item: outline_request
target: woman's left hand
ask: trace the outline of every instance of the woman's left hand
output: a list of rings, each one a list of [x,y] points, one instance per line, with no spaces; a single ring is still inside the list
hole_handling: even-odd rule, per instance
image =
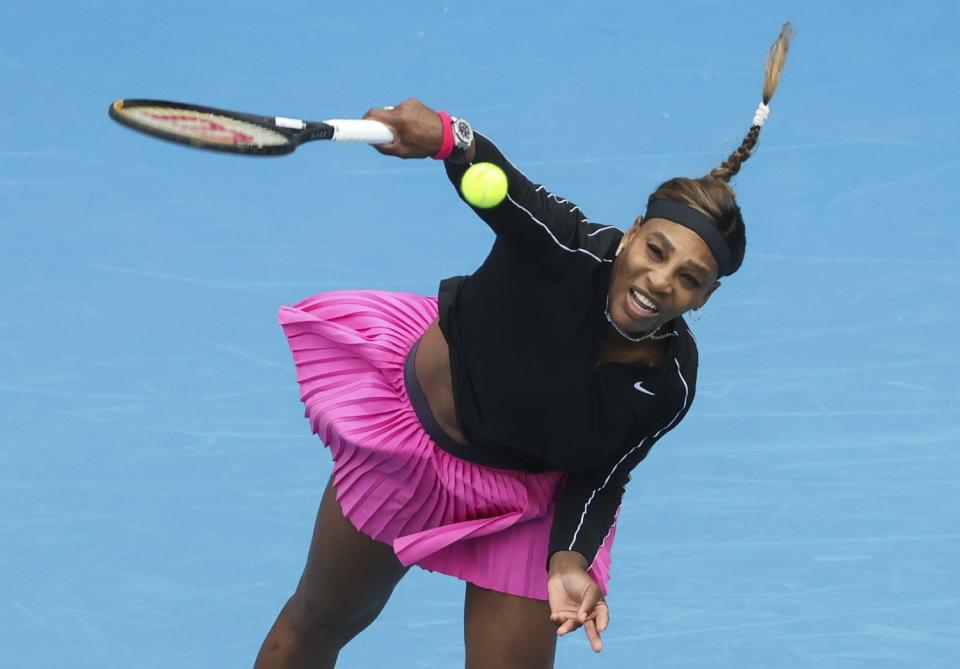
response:
[[[548,593],[551,612],[551,620],[558,625],[557,633],[562,636],[582,626],[594,651],[599,653],[602,649],[601,633],[605,631],[609,623],[609,610],[600,588],[584,569],[577,567],[552,573],[548,581]]]

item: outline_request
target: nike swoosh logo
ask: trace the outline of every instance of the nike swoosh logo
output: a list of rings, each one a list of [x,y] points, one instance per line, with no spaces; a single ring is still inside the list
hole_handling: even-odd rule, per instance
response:
[[[644,387],[642,381],[639,381],[634,384],[634,388],[639,391],[646,394],[651,396],[655,396],[655,393]]]

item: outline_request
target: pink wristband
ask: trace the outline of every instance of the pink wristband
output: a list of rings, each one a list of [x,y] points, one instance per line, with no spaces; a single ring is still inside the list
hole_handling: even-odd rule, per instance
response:
[[[438,111],[437,113],[441,120],[443,128],[443,136],[440,149],[432,157],[433,159],[442,160],[448,159],[452,152],[455,144],[450,114],[444,111]]]

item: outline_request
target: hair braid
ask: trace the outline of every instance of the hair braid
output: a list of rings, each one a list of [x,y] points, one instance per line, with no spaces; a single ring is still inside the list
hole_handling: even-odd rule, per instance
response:
[[[730,179],[738,173],[743,162],[749,158],[758,141],[761,125],[755,122],[750,128],[741,145],[718,167],[699,179],[675,178],[661,184],[649,198],[648,203],[661,198],[684,203],[700,211],[712,219],[728,244],[733,256],[733,272],[741,266],[745,254],[746,240],[744,221],[732,188],[729,184]],[[792,26],[788,21],[783,26],[777,39],[770,48],[766,61],[763,92],[763,106],[769,103],[778,85],[793,34]],[[765,113],[757,119],[762,123]]]
[[[791,23],[785,22],[778,37],[769,49],[765,65],[765,70],[762,100],[764,106],[770,102],[779,83],[794,32]],[[752,125],[742,143],[721,165],[710,172],[709,176],[728,182],[738,173],[742,165],[750,156],[758,141],[761,125]]]
[[[752,149],[757,145],[761,126],[757,125],[753,125],[749,130],[745,138],[740,146],[718,167],[713,169],[709,174],[710,177],[717,178],[725,182],[729,182],[733,176],[739,172],[742,163],[750,157]]]

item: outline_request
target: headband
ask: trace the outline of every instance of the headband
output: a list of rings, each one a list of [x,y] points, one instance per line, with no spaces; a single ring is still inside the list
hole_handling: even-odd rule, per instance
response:
[[[695,209],[679,202],[665,199],[655,199],[648,204],[645,219],[662,218],[683,226],[695,232],[708,246],[718,265],[718,276],[724,276],[732,274],[735,268],[731,251],[726,241],[714,223],[707,216]]]

